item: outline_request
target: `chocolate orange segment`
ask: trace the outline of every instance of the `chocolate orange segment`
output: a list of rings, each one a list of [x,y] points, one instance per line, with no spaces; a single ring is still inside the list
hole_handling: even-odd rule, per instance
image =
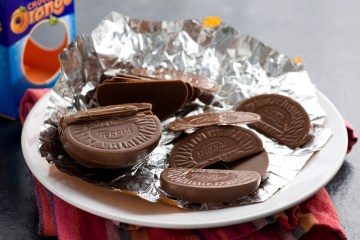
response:
[[[241,101],[236,110],[241,111],[246,111],[256,113],[261,116],[261,122],[249,124],[249,126],[253,128],[267,136],[276,140],[280,143],[294,149],[304,144],[309,138],[309,134],[312,128],[308,114],[299,103],[289,97],[277,94],[263,94]]]
[[[123,104],[108,106],[100,107],[89,109],[85,111],[78,112],[61,116],[59,124],[60,127],[66,127],[67,125],[79,123],[84,122],[99,120],[114,117],[121,117],[133,115],[140,113],[145,113],[151,110],[152,106],[148,103],[130,103],[128,104]]]
[[[169,156],[169,163],[171,167],[192,168],[202,168],[214,163],[221,161],[228,162],[234,161],[254,154],[263,151],[263,146],[261,140],[253,131],[237,126],[212,126],[210,127],[204,127],[185,137],[175,144]]]
[[[193,128],[216,125],[239,124],[246,124],[255,122],[260,121],[260,117],[258,114],[246,112],[226,111],[222,112],[208,112],[200,114],[182,118],[177,119],[170,123],[168,127],[170,131],[180,131]]]
[[[159,80],[155,81],[124,82],[109,82],[99,85],[96,92],[97,100],[100,106],[105,106],[118,104],[147,102],[152,104],[152,110],[154,114],[158,116],[160,120],[164,119],[175,113],[185,104],[188,97],[188,89],[185,83],[179,80]]]
[[[186,103],[190,103],[192,101],[194,93],[194,90],[191,84],[187,82],[184,83],[186,84],[188,91],[188,96],[186,102]]]
[[[234,200],[250,194],[256,190],[260,183],[260,174],[254,171],[219,170],[209,169],[199,169],[177,168],[164,169],[160,176],[160,183],[163,190],[170,195],[180,199],[198,203],[227,202]]]

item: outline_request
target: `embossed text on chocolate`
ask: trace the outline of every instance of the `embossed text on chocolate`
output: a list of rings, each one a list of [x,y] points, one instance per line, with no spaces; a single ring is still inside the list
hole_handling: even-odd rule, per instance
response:
[[[101,138],[110,139],[119,139],[128,134],[131,134],[133,132],[131,128],[132,127],[129,127],[125,129],[110,130],[102,131],[101,130],[97,132],[98,137],[101,139]]]
[[[220,181],[227,181],[231,179],[230,176],[226,175],[214,174],[190,174],[187,177],[193,180],[205,182]]]
[[[234,174],[229,173],[225,174],[216,170],[202,169],[197,169],[195,170],[189,169],[186,171],[179,169],[170,169],[167,174],[167,178],[176,183],[179,183],[187,185],[202,186],[222,186],[241,183],[246,182],[253,179],[256,176],[251,172],[245,172]]]
[[[226,140],[222,140],[224,141],[215,141],[211,142],[204,146],[200,149],[196,151],[196,152],[198,159],[202,159],[205,157],[210,156],[219,152],[221,152],[232,147],[233,145],[230,141]]]
[[[106,145],[106,143],[114,143],[125,142],[131,139],[137,135],[139,131],[138,126],[134,123],[125,123],[121,124],[113,125],[109,122],[109,126],[105,126],[101,125],[90,128],[90,136],[95,140],[102,142]]]

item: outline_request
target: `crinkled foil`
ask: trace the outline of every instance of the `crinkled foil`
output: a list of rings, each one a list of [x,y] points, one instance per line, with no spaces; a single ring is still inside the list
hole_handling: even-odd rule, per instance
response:
[[[40,136],[39,149],[41,155],[50,163],[54,163],[59,170],[99,186],[120,191],[129,191],[149,201],[155,202],[165,197],[173,200],[180,207],[202,210],[222,208],[265,201],[292,180],[300,171],[312,155],[323,147],[332,135],[331,129],[324,126],[325,114],[318,102],[315,87],[301,64],[295,64],[291,59],[250,36],[240,32],[225,23],[213,28],[202,27],[200,21],[195,20],[150,22],[127,17],[112,11],[90,35],[81,35],[63,51],[60,57],[62,72],[62,76],[52,90]],[[205,104],[198,100],[183,109],[181,115],[192,115],[208,111],[232,110],[240,100],[262,93],[278,93],[292,97],[302,104],[309,114],[314,127],[314,139],[304,147],[293,150],[259,134],[270,157],[268,177],[254,194],[232,202],[220,204],[195,204],[175,199],[169,196],[160,188],[159,177],[162,170],[168,166],[167,157],[178,134],[166,132],[167,125],[177,116],[164,120],[162,137],[158,147],[148,156],[144,162],[130,168],[115,170],[103,170],[87,168],[75,162],[64,150],[59,139],[57,128],[59,115],[84,110],[98,106],[95,96],[95,90],[105,72],[110,75],[120,71],[128,72],[132,67],[148,69],[170,69],[197,74],[217,81],[220,86],[211,104]]]

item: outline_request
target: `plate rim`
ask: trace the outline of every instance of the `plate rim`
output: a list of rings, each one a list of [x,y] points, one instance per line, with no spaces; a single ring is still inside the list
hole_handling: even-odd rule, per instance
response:
[[[61,188],[57,189],[48,182],[45,177],[38,173],[32,163],[31,156],[27,150],[26,139],[26,134],[29,128],[31,119],[37,114],[45,111],[45,109],[41,109],[50,95],[50,91],[39,100],[30,112],[27,119],[24,124],[21,136],[22,151],[26,162],[30,170],[39,181],[42,184],[51,192],[58,197],[72,205],[87,212],[112,220],[149,227],[174,228],[178,229],[218,227],[241,223],[250,221],[271,215],[282,211],[296,205],[312,196],[328,183],[336,174],[340,168],[345,158],[347,146],[347,142],[346,127],[341,115],[337,109],[333,104],[324,94],[317,90],[317,92],[321,105],[325,104],[326,108],[325,112],[328,114],[328,111],[337,118],[331,120],[337,122],[336,134],[332,128],[333,135],[327,144],[331,141],[337,140],[341,145],[337,145],[338,156],[337,163],[331,171],[327,171],[327,175],[315,183],[311,189],[301,196],[300,195],[289,203],[283,205],[279,205],[272,209],[266,209],[262,211],[254,213],[250,216],[229,217],[221,219],[201,219],[201,222],[185,221],[182,222],[170,221],[166,218],[163,220],[146,218],[146,220],[140,219],[135,219],[136,215],[132,218],[127,215],[126,217],[102,212],[93,207],[82,204],[76,201],[62,192]],[[234,209],[243,208],[248,206],[239,206],[224,209],[212,210],[195,212],[199,215],[215,215],[219,214],[223,215],[229,213]],[[302,170],[294,179],[277,193],[265,202],[255,204],[250,206],[255,206],[265,204],[281,192],[286,191],[294,180],[301,176]],[[189,212],[182,212],[172,213],[168,216],[180,217],[194,214],[194,211]],[[323,153],[322,150],[313,157],[318,158]],[[94,186],[88,182],[83,184],[89,184],[90,188]],[[303,168],[308,168],[310,164],[306,164]],[[130,196],[125,196],[127,197],[134,198]],[[67,177],[75,178],[70,176]]]

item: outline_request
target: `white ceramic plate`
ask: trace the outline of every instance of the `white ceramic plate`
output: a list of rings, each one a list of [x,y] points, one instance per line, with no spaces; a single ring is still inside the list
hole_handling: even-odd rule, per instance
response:
[[[49,164],[38,153],[37,145],[40,128],[43,121],[49,95],[44,96],[35,106],[30,113],[25,123],[22,134],[22,148],[25,159],[31,171],[42,184],[53,193],[70,204],[91,213],[113,220],[145,226],[168,228],[202,228],[229,225],[248,221],[267,216],[291,207],[305,200],[314,194],[331,180],[342,165],[345,156],[347,145],[346,129],[342,117],[334,106],[323,94],[319,92],[319,99],[322,106],[327,113],[327,123],[333,131],[333,136],[323,149],[312,158],[296,178],[265,202],[251,205],[218,210],[204,211],[193,211],[180,209],[159,203],[151,203],[144,200],[108,190],[88,183],[82,180],[60,172],[55,166]]]

